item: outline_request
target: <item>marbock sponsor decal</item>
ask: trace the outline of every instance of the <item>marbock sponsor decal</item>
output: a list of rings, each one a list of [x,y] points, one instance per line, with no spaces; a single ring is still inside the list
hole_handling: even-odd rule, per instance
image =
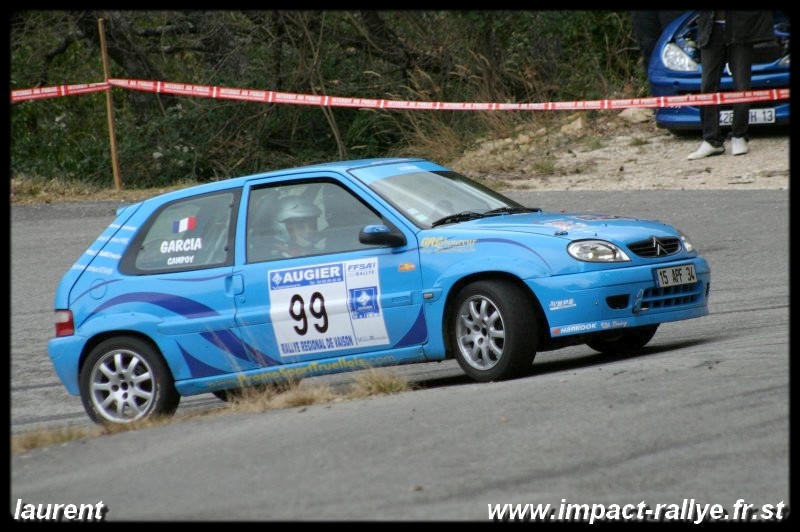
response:
[[[420,241],[421,252],[433,253],[448,252],[471,252],[475,250],[475,245],[478,239],[451,239],[447,237],[425,237]]]

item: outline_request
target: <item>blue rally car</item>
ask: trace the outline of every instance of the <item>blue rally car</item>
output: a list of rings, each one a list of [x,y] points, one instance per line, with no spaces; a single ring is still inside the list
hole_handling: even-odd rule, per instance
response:
[[[696,45],[698,11],[687,11],[673,20],[664,30],[657,42],[648,63],[648,80],[654,96],[676,96],[701,93],[701,71],[700,50]],[[755,44],[751,80],[752,91],[790,87],[790,21],[786,11],[773,11],[773,17],[775,40]],[[701,129],[700,106],[678,106],[658,108],[655,115],[656,125],[679,135]],[[766,101],[750,104],[749,123],[756,127],[770,127],[788,125],[790,121],[790,101]],[[722,105],[720,109],[720,125],[729,128],[732,123],[732,105]],[[720,84],[720,91],[733,91],[733,83],[730,71],[726,64]]]
[[[480,382],[524,376],[537,352],[583,343],[602,353],[637,351],[652,339],[660,323],[706,316],[711,269],[683,233],[664,223],[609,215],[554,212],[525,207],[445,167],[422,159],[371,159],[316,165],[224,180],[183,189],[120,208],[115,219],[62,278],[55,296],[56,335],[48,344],[49,355],[69,394],[80,395],[88,416],[97,423],[120,423],[175,412],[181,396],[212,392],[220,398],[243,387],[374,367],[456,358],[466,375]]]

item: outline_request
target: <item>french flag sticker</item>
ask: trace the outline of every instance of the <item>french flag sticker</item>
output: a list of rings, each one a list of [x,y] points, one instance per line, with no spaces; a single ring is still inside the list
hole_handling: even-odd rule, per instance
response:
[[[196,216],[191,216],[182,219],[178,221],[174,221],[172,227],[173,233],[180,233],[194,229],[196,224]]]

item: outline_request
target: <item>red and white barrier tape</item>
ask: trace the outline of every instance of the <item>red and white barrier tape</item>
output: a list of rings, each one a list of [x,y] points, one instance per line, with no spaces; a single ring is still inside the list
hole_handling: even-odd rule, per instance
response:
[[[112,84],[105,82],[98,83],[68,85],[64,85],[49,87],[15,90],[11,91],[11,103],[15,103],[21,101],[42,99],[66,96],[110,90]]]
[[[49,98],[109,90],[112,86],[148,92],[210,98],[286,104],[408,110],[514,110],[518,111],[539,110],[592,110],[694,106],[790,100],[790,88],[784,88],[655,97],[536,103],[423,102],[313,95],[249,89],[243,89],[170,82],[123,79],[109,79],[107,83],[98,83],[17,90],[11,91],[11,102]]]

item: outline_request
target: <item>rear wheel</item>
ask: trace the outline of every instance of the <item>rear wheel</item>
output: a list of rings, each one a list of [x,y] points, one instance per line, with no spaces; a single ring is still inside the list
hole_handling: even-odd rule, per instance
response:
[[[626,354],[638,352],[652,339],[658,328],[659,324],[644,326],[612,332],[605,333],[586,343],[589,347],[603,354]]]
[[[159,353],[148,343],[136,337],[122,336],[104,340],[92,350],[83,364],[80,376],[80,395],[86,413],[95,422],[100,424],[127,423],[155,416],[171,416],[178,407],[180,396],[174,386],[172,375]]]
[[[452,347],[459,365],[468,376],[477,381],[484,382],[517,377],[528,372],[533,362],[538,338],[538,326],[532,304],[520,287],[507,281],[490,280],[476,282],[466,286],[455,297],[455,311],[450,320],[450,328]]]

